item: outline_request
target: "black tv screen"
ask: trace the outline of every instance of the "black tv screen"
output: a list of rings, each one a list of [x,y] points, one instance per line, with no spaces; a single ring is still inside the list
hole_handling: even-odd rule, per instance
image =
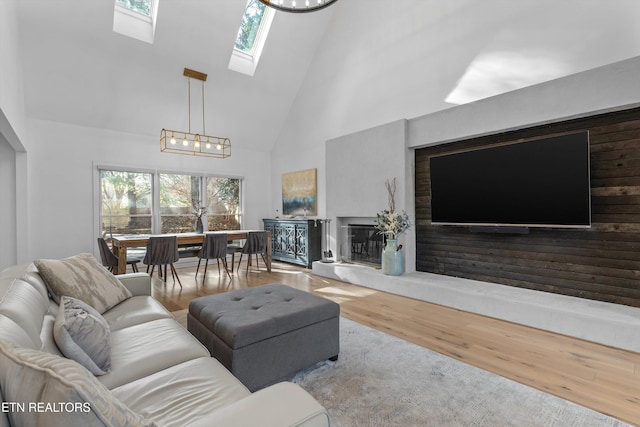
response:
[[[591,223],[589,141],[588,131],[583,131],[493,147],[431,157],[430,164],[432,224],[453,225],[488,226],[556,227],[589,227]]]

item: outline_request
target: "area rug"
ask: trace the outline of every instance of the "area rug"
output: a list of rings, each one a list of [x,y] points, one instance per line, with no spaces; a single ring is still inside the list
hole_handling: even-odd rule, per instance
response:
[[[338,361],[322,362],[296,375],[292,380],[313,395],[330,413],[332,427],[415,426],[519,426],[581,426],[625,426],[629,425],[605,415],[477,368],[341,317],[341,349]]]
[[[340,322],[340,354],[337,362],[323,361],[289,379],[305,389],[329,411],[332,427],[509,427],[618,427],[630,425],[584,407],[499,376],[341,317]],[[186,328],[187,309],[171,313]]]

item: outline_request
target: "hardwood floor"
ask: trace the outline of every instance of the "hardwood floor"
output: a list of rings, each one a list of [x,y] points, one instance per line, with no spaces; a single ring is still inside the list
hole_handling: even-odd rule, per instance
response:
[[[224,274],[219,276],[215,265],[210,265],[206,280],[202,280],[202,271],[195,280],[195,267],[178,269],[184,289],[170,279],[166,284],[154,276],[154,296],[171,311],[186,309],[191,299],[200,296],[277,282],[332,299],[340,304],[342,316],[469,364],[582,405],[634,425],[640,425],[640,353],[621,350],[545,331],[354,285],[313,275],[310,271],[292,265],[276,262],[271,273],[253,269],[246,273],[245,265],[230,279]]]

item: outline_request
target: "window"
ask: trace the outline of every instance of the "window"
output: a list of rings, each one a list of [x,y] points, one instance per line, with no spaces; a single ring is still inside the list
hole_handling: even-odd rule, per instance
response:
[[[253,50],[255,43],[265,10],[266,6],[257,0],[249,0],[244,14],[242,20],[235,44],[235,49],[242,51],[248,54],[253,54]]]
[[[117,4],[128,9],[142,14],[149,17],[151,16],[152,0],[116,0],[116,4]]]
[[[159,174],[160,189],[159,187],[160,202],[161,233],[176,233],[193,232],[195,228],[195,213],[199,211],[201,207],[201,177],[197,176],[173,174]]]
[[[114,9],[113,31],[132,38],[152,44],[154,40],[156,22],[159,0],[115,0]]]
[[[116,168],[98,167],[100,180],[100,234],[107,238],[117,235],[132,234],[182,233],[195,231],[197,211],[202,213],[204,229],[209,231],[242,229],[241,191],[242,179],[235,178],[183,173],[160,173],[153,171],[138,171],[120,170]]]
[[[100,219],[101,235],[108,239],[114,235],[131,234],[148,234],[152,232],[152,176],[148,173],[144,173],[110,170],[100,170],[100,191],[101,197]]]
[[[240,190],[240,180],[232,178],[208,177],[206,187],[207,210],[208,222],[208,230],[212,231],[217,230],[235,230],[241,228],[241,216],[240,203],[241,199]]]
[[[266,6],[257,0],[248,0],[246,8],[242,18],[241,23],[229,64],[229,69],[252,76],[256,70],[274,15],[274,10]]]

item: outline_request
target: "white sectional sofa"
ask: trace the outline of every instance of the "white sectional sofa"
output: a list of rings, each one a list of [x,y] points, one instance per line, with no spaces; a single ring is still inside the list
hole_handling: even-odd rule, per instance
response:
[[[151,281],[147,274],[139,273],[116,276],[132,295],[102,313],[110,330],[111,348],[110,371],[103,375],[95,376],[79,364],[62,355],[54,337],[54,327],[60,308],[34,264],[13,266],[0,272],[0,385],[3,396],[0,427],[44,425],[53,426],[130,425],[187,426],[291,426],[320,427],[329,425],[329,417],[325,409],[305,391],[293,383],[283,382],[252,393],[221,364],[151,296]]]

